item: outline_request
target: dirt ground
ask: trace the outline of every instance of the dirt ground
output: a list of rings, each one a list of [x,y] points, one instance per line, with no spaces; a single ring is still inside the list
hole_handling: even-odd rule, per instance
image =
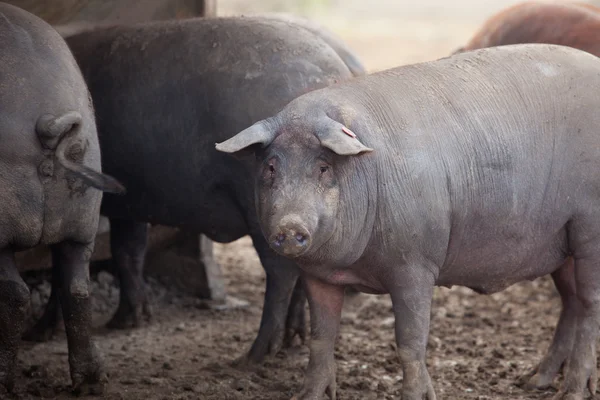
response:
[[[106,331],[102,327],[116,307],[118,288],[110,275],[103,273],[93,277],[96,340],[110,375],[110,384],[103,399],[288,399],[300,388],[308,358],[307,346],[295,346],[268,360],[262,366],[246,370],[232,366],[232,361],[248,349],[258,329],[265,283],[264,274],[248,237],[234,243],[215,246],[216,256],[224,271],[229,295],[249,302],[249,306],[218,311],[207,309],[200,300],[175,294],[155,282],[150,282],[155,302],[155,319],[150,326],[130,331]],[[558,315],[560,302],[549,278],[516,285],[501,293],[484,297],[464,288],[436,288],[427,358],[428,367],[439,399],[544,399],[552,396],[553,390],[527,393],[514,385],[515,379],[535,365],[549,344]],[[446,3],[442,0],[422,0],[418,2],[384,0],[362,1],[336,2],[325,10],[318,7],[310,13],[340,34],[357,52],[371,71],[445,56],[469,37],[486,16],[515,1],[487,0],[463,0]],[[338,399],[399,399],[402,376],[394,351],[393,316],[389,297],[360,294],[349,298],[345,305],[340,335],[336,348]],[[45,398],[70,399],[66,343],[63,333],[42,345],[23,343],[20,353],[16,399]],[[259,2],[222,0],[220,8],[225,13],[269,10],[250,6]],[[49,283],[32,279],[34,315],[48,295]]]

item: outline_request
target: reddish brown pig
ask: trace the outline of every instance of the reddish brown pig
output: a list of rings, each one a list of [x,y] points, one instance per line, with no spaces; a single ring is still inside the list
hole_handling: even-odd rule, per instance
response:
[[[525,2],[505,9],[494,15],[486,21],[482,27],[466,45],[455,52],[459,52],[502,45],[528,43],[540,43],[564,45],[580,49],[598,56],[600,55],[600,8],[587,3],[563,3]]]

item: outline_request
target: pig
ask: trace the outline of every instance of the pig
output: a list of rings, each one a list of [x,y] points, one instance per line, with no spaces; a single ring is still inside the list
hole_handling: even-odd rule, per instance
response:
[[[587,387],[594,394],[597,380],[595,343],[600,314],[600,118],[597,95],[600,88],[600,60],[586,52],[563,46],[540,44],[523,44],[481,49],[430,62],[406,66],[368,75],[300,96],[275,115],[258,122],[216,146],[219,151],[232,154],[254,167],[256,206],[261,227],[272,249],[296,262],[301,269],[310,308],[311,332],[310,357],[304,385],[296,399],[320,399],[325,392],[336,398],[334,347],[339,325],[344,286],[351,285],[366,293],[390,294],[394,309],[397,352],[403,368],[402,400],[431,399],[437,398],[425,362],[433,287],[463,285],[481,293],[494,293],[521,281],[552,274],[564,277],[563,307],[551,347],[537,369],[539,380],[554,376],[566,362],[565,378],[555,400],[582,400]],[[574,274],[562,274],[568,256],[574,258]]]
[[[294,262],[278,255],[269,246],[260,230],[254,204],[252,175],[242,163],[214,149],[213,142],[226,139],[250,124],[275,113],[298,95],[353,77],[348,68],[332,48],[312,33],[297,25],[260,18],[228,17],[152,22],[138,25],[104,28],[70,36],[67,41],[81,68],[94,100],[104,169],[127,187],[125,196],[105,195],[100,212],[110,219],[112,253],[121,286],[120,305],[107,327],[126,328],[138,326],[151,315],[142,273],[147,239],[147,223],[178,227],[205,235],[215,242],[230,242],[249,234],[267,275],[264,307],[258,335],[247,354],[236,360],[243,363],[257,363],[287,345],[297,336],[305,337],[305,297],[300,285],[296,285],[299,272]],[[57,314],[51,296],[44,315],[28,337],[46,339],[54,329]]]
[[[16,266],[14,253],[39,245],[51,245],[57,287],[64,316],[69,352],[70,372],[74,391],[81,393],[102,391],[106,378],[101,361],[90,335],[91,314],[88,281],[88,267],[98,224],[102,192],[122,193],[125,189],[117,180],[101,173],[101,159],[91,98],[77,64],[64,40],[45,22],[24,10],[0,2],[0,129],[3,144],[0,150],[0,180],[3,191],[2,198],[0,242],[0,386],[10,392],[14,387],[18,345],[29,305],[29,289],[20,276]]]
[[[599,56],[600,52],[600,8],[586,3],[566,3],[524,2],[505,9],[489,18],[465,46],[456,50],[457,53],[487,47],[525,43],[542,43],[563,45],[577,48]]]
[[[270,13],[265,13],[251,14],[252,17],[262,17],[270,19],[278,20],[301,26],[322,39],[331,47],[332,47],[344,62],[349,69],[353,76],[362,76],[366,74],[366,69],[359,58],[349,47],[344,41],[328,29],[314,21],[294,14],[279,12],[274,12]]]

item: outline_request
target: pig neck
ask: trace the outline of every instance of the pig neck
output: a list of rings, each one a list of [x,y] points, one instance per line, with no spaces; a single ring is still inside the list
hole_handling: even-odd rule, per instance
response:
[[[340,272],[345,273],[340,284],[359,284],[358,280],[353,271],[369,247],[372,240],[378,211],[377,175],[372,161],[366,157],[355,157],[345,164],[345,172],[339,177],[340,187],[340,194],[337,213],[331,234],[327,240],[317,248],[310,250],[296,260],[300,267],[305,271],[327,281],[340,279],[334,277]]]

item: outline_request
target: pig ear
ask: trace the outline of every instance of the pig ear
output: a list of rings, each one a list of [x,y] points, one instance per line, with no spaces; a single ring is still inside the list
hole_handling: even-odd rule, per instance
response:
[[[464,47],[460,47],[454,50],[451,54],[451,55],[455,55],[465,52],[465,47],[463,46]]]
[[[266,121],[260,121],[258,122],[229,139],[223,142],[216,144],[216,150],[227,153],[236,153],[249,147],[256,144],[260,144],[263,148],[267,146],[275,139],[275,130],[270,127]]]
[[[374,150],[362,144],[353,132],[342,124],[326,116],[327,120],[317,131],[316,134],[322,146],[331,150],[338,155],[357,155],[366,152],[370,152]]]

